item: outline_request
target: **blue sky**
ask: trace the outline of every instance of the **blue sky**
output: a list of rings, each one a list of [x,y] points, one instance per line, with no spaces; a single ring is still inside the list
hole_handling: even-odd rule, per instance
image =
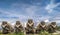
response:
[[[34,20],[34,22],[44,21],[48,22],[53,21],[57,21],[55,22],[60,23],[60,0],[0,0],[0,21],[8,21],[12,23],[16,21],[17,20],[21,20],[19,21],[25,22],[30,18]]]

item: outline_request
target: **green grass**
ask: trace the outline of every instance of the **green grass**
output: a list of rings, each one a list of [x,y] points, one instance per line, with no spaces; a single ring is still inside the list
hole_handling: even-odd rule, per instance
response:
[[[0,35],[24,35],[24,33],[22,32],[18,32],[20,33],[14,33],[4,34],[0,33]]]
[[[22,35],[20,34],[5,34],[8,35]],[[46,34],[49,35],[60,35],[60,34]],[[45,34],[37,34],[40,35],[47,35]],[[6,35],[4,34],[0,34],[1,35]],[[35,34],[30,34],[33,35]]]
[[[24,33],[23,32],[20,32],[16,34],[15,32],[15,35],[24,35]]]
[[[22,32],[16,33],[18,34],[15,33],[3,34],[0,32],[0,35],[24,35],[24,33]],[[44,32],[40,32],[40,34],[37,34],[38,35],[60,35],[60,34],[55,34],[49,33],[45,31]],[[32,35],[36,35],[36,34],[30,34]]]
[[[49,33],[45,31],[42,32],[42,30],[39,35],[60,35],[60,34],[57,34]]]

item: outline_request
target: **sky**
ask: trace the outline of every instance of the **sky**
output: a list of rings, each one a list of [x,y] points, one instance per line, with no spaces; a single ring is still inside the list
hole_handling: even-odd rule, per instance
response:
[[[48,22],[57,21],[55,22],[60,23],[60,0],[0,0],[0,22],[4,21],[8,21],[9,22],[13,25],[15,22],[16,21],[18,20],[24,23],[27,22],[28,19],[33,19],[35,21],[33,22],[38,22],[43,21]],[[1,22],[0,24],[1,26]],[[58,23],[58,25],[59,25],[59,24]]]

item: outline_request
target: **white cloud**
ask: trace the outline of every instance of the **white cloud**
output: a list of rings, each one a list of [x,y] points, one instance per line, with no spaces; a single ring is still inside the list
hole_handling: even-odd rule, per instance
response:
[[[47,20],[46,18],[45,22],[49,22],[48,18]]]
[[[33,14],[34,16],[36,9],[37,11],[37,6],[31,6],[25,9],[26,13],[32,16]]]
[[[60,3],[55,4],[54,1],[55,0],[51,0],[50,4],[49,4],[44,8],[46,9],[48,13],[54,12],[54,8],[60,5]]]
[[[0,21],[2,20],[2,21],[5,20],[6,21],[7,20],[9,22],[12,23],[12,25],[15,23],[16,20],[20,20],[25,23],[25,20],[29,18],[31,18],[34,19],[34,21],[39,22],[39,21],[42,21],[45,20],[45,22],[49,22],[49,20],[51,18],[51,16],[44,16],[44,15],[42,17],[36,17],[37,12],[39,10],[39,12],[42,12],[43,9],[43,7],[41,7],[39,8],[39,6],[35,6],[35,5],[29,5],[29,4],[17,4],[17,3],[12,4],[11,7],[7,10],[0,9],[0,12],[1,12],[8,15],[8,17],[12,17],[12,16],[19,17],[17,19],[13,19],[11,18],[11,19],[2,19]],[[51,1],[51,3],[47,5],[45,8],[48,11],[48,13],[50,13],[53,12],[53,9],[58,6],[60,3],[55,4]],[[24,13],[23,14],[20,14],[21,12],[25,12],[27,15],[23,15]],[[39,4],[38,2],[37,4]],[[22,9],[20,10],[20,8]],[[17,12],[17,10],[19,11]],[[35,17],[33,17],[34,15]],[[41,15],[38,15],[41,16]],[[42,8],[42,9],[41,8]],[[18,9],[19,9],[19,10]]]

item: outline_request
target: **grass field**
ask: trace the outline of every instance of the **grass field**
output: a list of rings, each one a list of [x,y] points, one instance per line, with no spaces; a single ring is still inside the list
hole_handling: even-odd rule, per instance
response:
[[[28,35],[60,35],[60,34],[25,34]],[[1,35],[22,35],[20,34],[0,34]]]
[[[0,34],[1,35],[21,35],[19,34]],[[28,35],[47,35],[45,34],[25,34]],[[60,35],[60,34],[47,34],[50,35]]]
[[[27,34],[21,33],[21,32],[17,34],[15,33],[3,34],[0,32],[0,35],[60,35],[60,34],[54,33],[42,32],[39,34]]]

